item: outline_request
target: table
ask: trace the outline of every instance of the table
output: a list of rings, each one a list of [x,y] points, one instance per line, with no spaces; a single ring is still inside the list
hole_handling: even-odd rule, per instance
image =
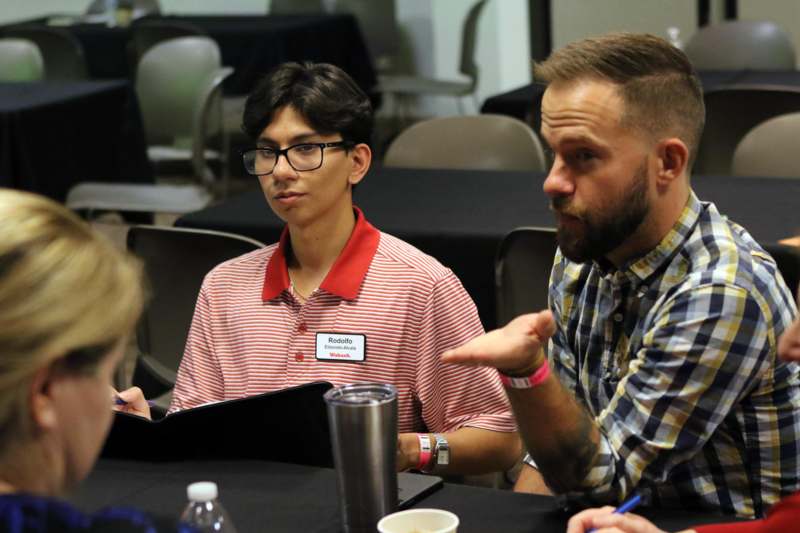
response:
[[[503,114],[517,118],[535,126],[538,132],[539,124],[539,102],[546,86],[538,82],[527,85],[486,99],[481,109],[481,113]],[[743,70],[739,71],[703,71],[697,72],[705,92],[728,85],[763,84],[800,86],[800,71],[764,71]]]
[[[37,192],[62,201],[70,187],[80,181],[100,181],[153,182],[153,171],[147,157],[142,121],[137,100],[129,82],[122,80],[107,81],[39,82],[0,83],[0,186]]]
[[[383,231],[401,238],[436,258],[454,271],[476,303],[484,326],[489,329],[495,326],[494,258],[499,243],[508,232],[519,226],[554,226],[554,219],[548,208],[548,201],[542,190],[543,174],[524,172],[410,169],[374,167],[354,192],[355,203],[363,209],[368,220]],[[762,242],[773,242],[800,231],[800,210],[796,204],[800,194],[800,180],[777,178],[754,178],[718,176],[694,176],[691,183],[700,198],[714,201],[722,212],[747,228],[756,239]],[[215,206],[183,216],[175,222],[177,226],[218,230],[246,235],[266,243],[277,242],[283,223],[271,211],[259,190],[233,197]]]
[[[79,491],[70,498],[79,508],[89,512],[111,505],[134,506],[159,516],[178,516],[186,502],[186,486],[193,481],[210,480],[217,482],[220,490],[220,498],[240,533],[268,531],[272,533],[292,532],[323,533],[340,532],[340,527],[334,470],[281,463],[245,461],[235,462],[211,462],[151,463],[101,460]],[[460,517],[459,533],[507,532],[512,533],[564,533],[569,514],[558,509],[554,498],[446,483],[443,488],[419,502],[414,507],[432,507],[452,511]],[[666,530],[673,531],[692,525],[724,521],[732,519],[706,513],[694,513],[681,510],[637,510]]]
[[[274,67],[285,61],[306,61],[327,62],[337,65],[350,74],[365,91],[369,91],[377,82],[369,53],[355,18],[347,13],[326,15],[210,16],[152,16],[145,19],[152,20],[193,24],[206,32],[220,47],[223,65],[234,67],[234,73],[225,83],[224,90],[227,95],[244,95],[250,92],[259,78]],[[79,23],[64,27],[80,41],[85,53],[89,73],[92,78],[133,78],[127,48],[132,28],[108,27],[103,24]],[[41,18],[29,22],[43,24],[49,19]]]

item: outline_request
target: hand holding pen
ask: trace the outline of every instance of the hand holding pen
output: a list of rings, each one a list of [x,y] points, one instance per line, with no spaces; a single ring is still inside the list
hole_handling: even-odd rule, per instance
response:
[[[118,392],[112,388],[112,409],[114,410],[145,417],[143,418],[151,419],[150,407],[155,403],[146,400],[141,389],[137,387],[131,387],[131,388]]]
[[[573,516],[568,523],[567,533],[584,533],[610,531],[629,533],[664,533],[663,531],[641,516],[628,513],[642,502],[641,495],[635,494],[617,508],[607,507],[585,510]]]

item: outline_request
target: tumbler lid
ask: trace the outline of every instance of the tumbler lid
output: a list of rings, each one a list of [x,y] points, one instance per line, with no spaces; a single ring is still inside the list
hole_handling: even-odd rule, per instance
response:
[[[357,383],[334,388],[325,393],[324,398],[326,402],[330,404],[358,406],[378,405],[390,402],[395,401],[397,397],[397,388],[390,384],[370,383]]]

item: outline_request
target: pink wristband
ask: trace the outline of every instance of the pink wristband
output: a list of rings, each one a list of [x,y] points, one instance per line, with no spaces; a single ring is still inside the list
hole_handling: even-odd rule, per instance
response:
[[[420,449],[418,465],[417,463],[416,470],[422,471],[430,463],[432,456],[432,450],[430,436],[426,434],[417,433]]]
[[[517,389],[527,389],[535,387],[543,383],[550,374],[550,368],[547,359],[544,359],[544,363],[532,374],[530,376],[516,377],[507,376],[501,372],[499,372],[500,379],[505,387]]]

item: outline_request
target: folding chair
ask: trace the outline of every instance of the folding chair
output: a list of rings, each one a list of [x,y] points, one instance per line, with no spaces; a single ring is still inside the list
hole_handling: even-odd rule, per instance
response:
[[[264,244],[249,238],[228,233],[205,230],[140,225],[130,227],[127,239],[127,249],[143,260],[150,288],[150,299],[138,324],[136,334],[139,353],[132,383],[142,388],[148,398],[161,396],[172,389],[194,311],[195,302],[205,275],[217,265],[227,260],[263,247]]]
[[[549,279],[557,246],[556,230],[552,228],[522,227],[513,230],[502,239],[495,261],[495,279],[497,319],[498,326],[505,325],[515,317],[525,313],[536,312],[548,308]]]

